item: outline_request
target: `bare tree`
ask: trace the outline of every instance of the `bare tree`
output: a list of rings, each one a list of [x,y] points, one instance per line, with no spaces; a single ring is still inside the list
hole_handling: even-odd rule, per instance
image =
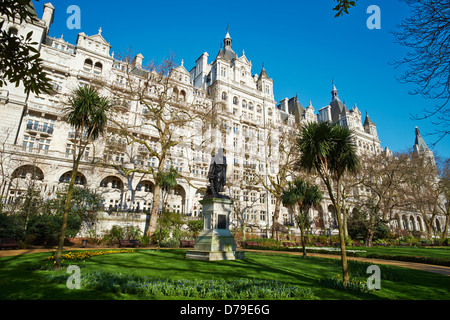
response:
[[[279,224],[278,222],[282,203],[281,198],[289,180],[293,181],[294,171],[294,163],[298,156],[298,149],[295,143],[296,134],[284,130],[277,140],[276,144],[272,146],[273,143],[271,137],[266,142],[266,146],[268,149],[268,156],[269,161],[266,166],[265,170],[263,172],[255,171],[255,184],[259,184],[263,186],[263,188],[275,198],[275,207],[272,222],[272,238],[278,239]],[[271,168],[270,161],[274,152],[271,148],[277,148],[278,150],[274,155],[277,159],[275,168]],[[298,175],[301,173],[295,173]]]
[[[407,174],[407,180],[404,186],[404,192],[411,207],[411,209],[421,214],[422,218],[424,222],[428,238],[431,238],[436,217],[440,214],[439,205],[441,197],[438,172],[434,158],[430,158],[417,153],[413,153],[410,158]]]
[[[437,139],[431,146],[435,145],[450,133],[450,111],[448,104],[450,97],[450,0],[403,0],[411,9],[411,16],[403,21],[399,26],[399,31],[393,32],[396,38],[396,42],[410,50],[405,58],[395,63],[397,67],[406,66],[407,68],[403,75],[399,78],[400,82],[416,84],[417,88],[410,93],[414,95],[418,94],[428,99],[439,101],[433,108],[425,108],[422,115],[413,115],[413,119],[432,119],[435,130],[432,134],[436,135]]]
[[[151,157],[156,159],[155,166],[137,166],[133,165],[134,160],[111,164],[128,176],[138,173],[151,176],[155,184],[153,192],[153,202],[147,235],[151,235],[156,231],[159,206],[161,198],[161,173],[170,169],[172,165],[171,160],[175,157],[176,147],[192,150],[196,147],[202,147],[207,139],[211,139],[212,135],[209,131],[216,120],[214,107],[208,102],[209,94],[203,90],[199,90],[193,93],[180,81],[173,54],[158,64],[151,62],[145,67],[140,66],[131,61],[130,54],[123,59],[125,70],[120,81],[110,91],[117,101],[125,102],[116,105],[117,114],[122,114],[122,117],[115,117],[114,124],[110,129],[112,133],[126,139],[126,146],[133,148],[135,156],[139,153],[141,157]],[[134,115],[130,110],[132,101],[135,105]],[[179,176],[189,182],[189,176],[181,174]]]
[[[445,215],[445,224],[444,229],[442,233],[442,239],[446,239],[448,236],[448,229],[450,222],[450,159],[441,160],[440,170],[439,193],[441,194],[441,198],[438,204],[439,213]]]

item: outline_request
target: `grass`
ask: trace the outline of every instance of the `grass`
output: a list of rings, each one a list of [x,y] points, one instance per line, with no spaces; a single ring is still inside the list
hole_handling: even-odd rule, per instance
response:
[[[138,278],[195,281],[215,280],[220,281],[253,280],[273,280],[312,291],[312,299],[330,300],[341,299],[356,300],[401,299],[440,300],[449,300],[450,277],[398,267],[380,265],[382,279],[381,290],[368,292],[347,291],[323,285],[321,280],[334,277],[341,272],[340,260],[310,257],[304,259],[300,257],[281,254],[257,253],[246,253],[247,260],[209,262],[185,259],[186,250],[152,250],[138,249],[131,253],[110,254],[93,256],[83,260],[65,262],[69,264],[78,264],[81,268],[81,274],[100,273],[115,277],[122,275]],[[40,270],[39,268],[50,253],[40,253],[0,258],[0,299],[25,299],[34,300],[55,299],[84,300],[140,299],[149,298],[134,294],[126,294],[116,290],[101,290],[83,287],[79,290],[68,290],[65,281],[49,281],[48,275],[64,275],[65,271],[56,271]],[[365,273],[367,265],[351,261],[350,270],[352,276],[362,279],[369,277]],[[184,297],[171,295],[157,298],[164,299],[184,299]]]

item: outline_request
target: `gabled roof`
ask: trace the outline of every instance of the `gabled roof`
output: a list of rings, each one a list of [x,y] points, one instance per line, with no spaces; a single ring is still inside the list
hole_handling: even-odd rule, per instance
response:
[[[79,33],[77,37],[77,43],[80,36],[86,37],[90,40],[92,40],[108,46],[111,47],[111,46],[104,38],[101,34],[102,31],[100,27],[98,34],[90,36],[87,35],[83,32]]]
[[[241,62],[249,65],[252,66],[251,62],[249,61],[245,55],[245,53],[243,49],[242,56],[238,58],[239,62],[240,60]]]
[[[184,62],[182,59],[181,64],[181,65],[177,67],[176,67],[173,69],[178,71],[179,72],[187,74],[185,75],[190,75],[190,74],[184,66]]]

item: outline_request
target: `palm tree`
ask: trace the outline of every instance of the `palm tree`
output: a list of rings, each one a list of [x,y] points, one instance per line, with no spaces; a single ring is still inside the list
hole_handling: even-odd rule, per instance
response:
[[[79,140],[74,144],[73,157],[73,167],[71,177],[68,188],[64,211],[63,219],[55,261],[55,268],[59,270],[60,266],[65,235],[71,199],[75,181],[77,174],[80,161],[85,152],[88,143],[98,138],[105,130],[107,122],[107,112],[110,107],[110,103],[108,99],[104,97],[100,97],[97,91],[91,87],[79,86],[69,98],[69,105],[66,109],[66,120],[74,129],[75,138]]]
[[[157,172],[157,179],[162,191],[166,193],[166,197],[168,195],[169,191],[174,189],[178,184],[177,179],[179,176],[178,172],[172,165],[168,171]],[[161,212],[160,222],[160,226],[159,247],[161,244],[163,221],[164,207],[163,205]],[[164,195],[163,193],[162,199],[162,203],[164,206],[165,198],[164,200]]]
[[[312,122],[307,124],[301,128],[297,144],[301,153],[296,165],[310,172],[316,172],[323,181],[326,186],[329,196],[336,210],[338,224],[344,285],[348,285],[349,277],[346,253],[345,248],[345,239],[341,214],[341,180],[345,172],[356,172],[359,165],[359,161],[356,152],[356,147],[353,142],[353,132],[348,128],[326,122],[322,122],[316,123]]]
[[[294,183],[288,182],[288,189],[283,191],[281,198],[283,205],[290,207],[295,208],[296,204],[299,208],[299,213],[296,219],[300,229],[301,233],[301,237],[303,253],[303,257],[307,257],[306,250],[305,229],[308,225],[309,218],[308,215],[309,210],[313,205],[317,204],[322,200],[322,196],[319,189],[317,185],[311,185],[309,182],[298,179],[293,182]]]

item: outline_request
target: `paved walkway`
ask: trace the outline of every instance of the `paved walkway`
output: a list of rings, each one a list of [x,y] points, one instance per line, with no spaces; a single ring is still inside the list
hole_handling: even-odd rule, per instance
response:
[[[408,268],[436,273],[448,276],[450,276],[450,267],[435,265],[409,262],[390,260],[374,259],[370,259],[362,257],[349,257],[348,255],[347,260],[354,260],[371,263],[378,264],[382,264]],[[276,254],[281,254],[302,255],[302,252],[293,252],[261,250],[255,250],[247,249],[244,251],[253,252],[264,252]],[[341,259],[340,255],[327,254],[311,253],[307,253],[308,256],[319,257]]]
[[[426,264],[391,260],[369,259],[362,257],[348,257],[348,259],[377,264],[383,264],[414,269],[419,270],[450,276],[450,267]],[[55,248],[45,249],[29,249],[7,250],[0,250],[0,257],[13,256],[33,253],[48,252],[53,252],[57,249]],[[279,254],[302,255],[302,252],[292,252],[263,250],[257,250],[245,249],[246,252],[254,252],[270,254]],[[312,253],[308,253],[308,256],[330,258],[340,259],[340,255]],[[90,248],[79,248],[69,247],[64,250],[101,250],[118,249],[109,247],[102,248],[98,247]],[[156,248],[147,248],[151,250]],[[169,248],[160,248],[163,249],[171,249]]]

